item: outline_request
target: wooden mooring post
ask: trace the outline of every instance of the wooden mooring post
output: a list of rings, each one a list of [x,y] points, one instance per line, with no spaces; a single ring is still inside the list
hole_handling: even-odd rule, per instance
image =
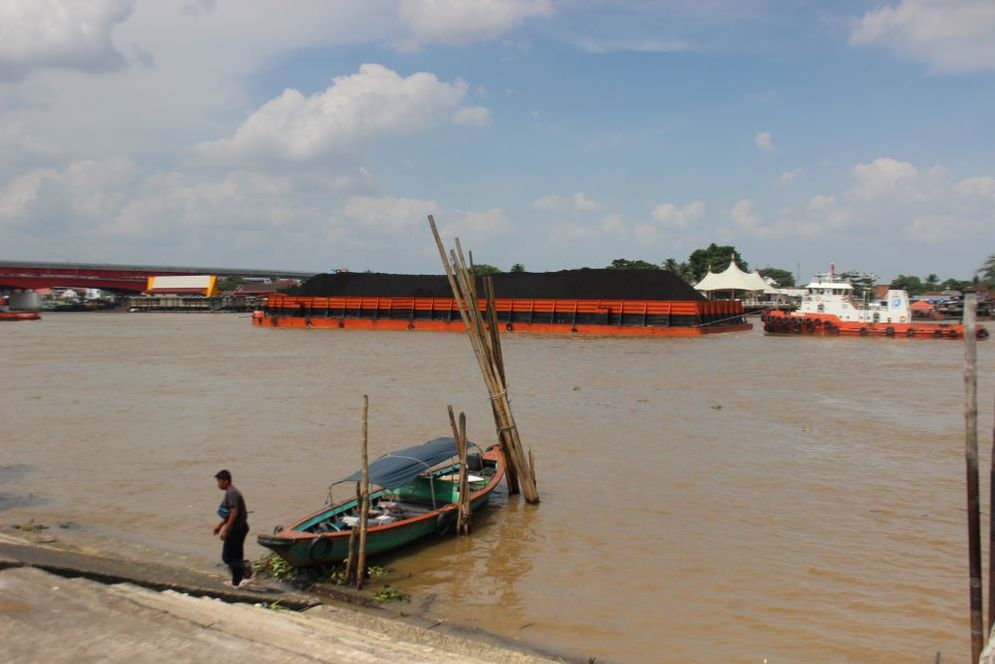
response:
[[[356,589],[362,589],[365,581],[366,571],[366,546],[368,526],[368,519],[370,508],[370,488],[368,454],[368,410],[369,400],[368,395],[363,395],[362,406],[361,457],[362,462],[361,471],[361,498],[359,520],[359,536],[356,572]]]
[[[471,522],[471,508],[468,476],[469,472],[468,463],[468,441],[466,433],[466,418],[464,413],[460,413],[458,427],[454,414],[453,407],[449,404],[448,412],[454,436],[457,442],[457,449],[459,460],[459,466],[458,489],[459,493],[457,525],[456,530],[459,535],[469,535]]]
[[[498,437],[505,455],[510,492],[515,493],[516,486],[520,488],[527,502],[531,504],[539,504],[534,471],[524,453],[508,398],[503,366],[499,366],[500,350],[500,336],[496,331],[496,315],[492,322],[493,338],[489,332],[482,316],[476,293],[476,278],[472,269],[468,267],[459,240],[455,242],[456,248],[447,255],[433,217],[429,215],[428,219],[458,308],[490,395]],[[492,307],[494,302],[488,302],[488,312]]]
[[[978,662],[984,645],[981,544],[977,425],[977,383],[976,296],[967,295],[964,304],[964,319],[965,363],[964,372],[965,394],[965,444],[970,581],[970,619],[972,662]]]

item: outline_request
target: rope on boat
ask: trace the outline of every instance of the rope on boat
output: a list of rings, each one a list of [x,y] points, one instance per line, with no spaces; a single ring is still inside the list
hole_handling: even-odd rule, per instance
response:
[[[725,323],[725,322],[745,318],[746,314],[744,313],[717,320],[699,324],[692,327],[700,328]]]

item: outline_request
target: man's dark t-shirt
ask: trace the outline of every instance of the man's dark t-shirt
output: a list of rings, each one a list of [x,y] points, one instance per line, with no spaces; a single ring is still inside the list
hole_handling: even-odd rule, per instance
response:
[[[229,486],[225,494],[224,504],[230,509],[237,509],[237,515],[235,520],[232,525],[232,529],[245,529],[247,526],[247,513],[244,499],[240,491],[233,486]]]

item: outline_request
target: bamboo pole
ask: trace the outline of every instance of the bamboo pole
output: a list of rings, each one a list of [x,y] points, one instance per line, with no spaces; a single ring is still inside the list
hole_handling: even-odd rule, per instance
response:
[[[497,432],[506,456],[510,492],[514,492],[516,475],[528,504],[536,504],[540,501],[535,486],[534,477],[528,465],[507,396],[507,388],[503,378],[503,368],[499,370],[493,347],[493,342],[487,331],[476,295],[475,276],[467,264],[461,245],[456,239],[456,249],[450,251],[447,257],[433,217],[429,215],[429,222],[456,301],[460,308],[461,316],[491,398]]]
[[[489,362],[486,360],[480,337],[475,330],[475,324],[471,319],[471,307],[466,298],[466,294],[457,278],[458,270],[455,259],[450,263],[436,226],[433,215],[429,215],[428,219],[451,289],[480,368],[486,385],[491,396],[492,408],[498,428],[499,439],[506,459],[506,476],[511,494],[517,494],[519,490],[517,478],[517,468],[506,437],[501,428],[500,415],[493,396],[501,390],[495,385],[489,370]]]
[[[345,579],[347,584],[355,582],[355,572],[357,560],[356,550],[357,528],[350,528],[350,534],[348,544],[348,557],[346,561]],[[356,503],[357,515],[362,502],[361,492],[359,482],[356,485]]]
[[[486,276],[484,280],[485,292],[487,300],[487,307],[488,317],[490,324],[490,332],[491,344],[494,354],[495,362],[500,380],[504,384],[506,383],[503,359],[503,355],[498,328],[499,321],[497,316],[494,291],[493,280],[492,276]]]
[[[458,427],[453,409],[449,404],[448,411],[454,438],[457,442],[457,450],[460,468],[459,472],[458,487],[459,494],[456,530],[458,534],[469,534],[471,513],[468,486],[468,442],[466,434],[466,418],[464,413],[460,413]]]
[[[358,561],[356,571],[356,588],[362,590],[365,581],[366,565],[366,547],[368,524],[368,518],[370,507],[368,448],[368,408],[369,402],[368,395],[363,395],[362,410],[361,457],[362,461],[361,484],[361,500],[359,522],[359,544]]]
[[[978,456],[977,425],[977,384],[976,313],[976,300],[974,295],[969,295],[965,298],[963,319],[964,329],[965,353],[964,382],[965,386],[965,443],[970,582],[970,613],[972,662],[977,662],[984,646],[980,515]]]
[[[507,389],[497,365],[493,353],[485,353],[488,367],[491,373],[485,378],[491,386],[491,399],[495,408],[498,431],[505,444],[506,456],[509,460],[509,467],[515,468],[516,480],[529,503],[538,503],[539,499],[522,448],[507,396]],[[479,344],[486,348],[488,336],[478,304],[474,301],[471,313],[474,329],[479,338]],[[456,252],[451,252],[453,260],[457,263],[456,277],[463,287],[467,289],[468,272],[460,261],[461,257]]]
[[[457,530],[459,534],[466,535],[470,534],[471,516],[471,509],[468,474],[468,441],[466,431],[466,419],[465,414],[461,412],[459,418],[459,435],[458,442],[460,458],[459,489],[459,500]]]
[[[990,466],[990,474],[989,531],[989,604],[986,634],[990,635],[995,624],[995,418],[993,418],[992,441],[992,448]]]

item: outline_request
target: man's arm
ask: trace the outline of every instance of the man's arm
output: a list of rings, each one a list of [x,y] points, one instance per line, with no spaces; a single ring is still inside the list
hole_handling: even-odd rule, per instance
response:
[[[217,527],[215,531],[219,535],[221,539],[226,539],[226,538],[238,515],[238,507],[231,507],[228,518]]]

